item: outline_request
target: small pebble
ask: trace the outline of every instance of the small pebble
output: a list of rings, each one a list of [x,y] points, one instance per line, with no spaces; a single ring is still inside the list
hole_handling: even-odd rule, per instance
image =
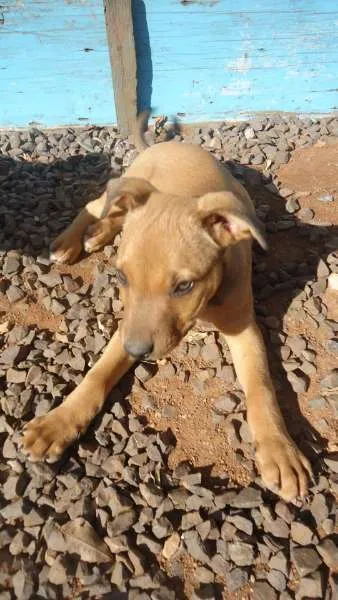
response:
[[[301,208],[298,213],[297,215],[301,221],[308,222],[312,221],[312,218],[313,220],[315,214],[313,210],[309,208]]]
[[[297,199],[293,198],[289,198],[286,203],[285,206],[287,212],[291,214],[292,214],[299,210],[300,209],[300,205]]]
[[[325,194],[320,196],[319,196],[318,200],[322,202],[329,202],[329,203],[334,201],[334,196],[331,194]]]
[[[331,273],[328,278],[328,285],[329,289],[336,291],[338,290],[338,273]]]

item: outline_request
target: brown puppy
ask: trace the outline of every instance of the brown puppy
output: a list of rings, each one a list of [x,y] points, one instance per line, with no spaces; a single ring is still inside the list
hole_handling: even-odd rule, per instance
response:
[[[264,247],[264,238],[250,199],[244,188],[209,154],[199,147],[182,143],[169,142],[152,146],[139,155],[124,177],[110,182],[106,193],[97,200],[90,202],[65,232],[58,237],[53,246],[52,255],[56,261],[75,261],[84,246],[87,251],[94,251],[112,239],[123,226],[123,233],[117,259],[117,271],[125,309],[123,321],[101,357],[80,384],[62,404],[45,416],[33,419],[24,431],[23,445],[32,460],[58,460],[66,447],[85,429],[100,410],[109,391],[136,360],[144,358],[155,360],[168,354],[178,343],[198,318],[213,323],[224,333],[232,354],[237,374],[246,395],[248,420],[256,446],[256,460],[267,487],[277,490],[284,499],[290,500],[307,493],[307,474],[311,474],[311,467],[289,436],[278,405],[269,372],[264,344],[254,316],[251,283],[251,242],[253,237]]]

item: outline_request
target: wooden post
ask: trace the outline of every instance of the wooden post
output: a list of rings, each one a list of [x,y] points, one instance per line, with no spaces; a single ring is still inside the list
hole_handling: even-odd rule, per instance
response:
[[[105,15],[108,41],[112,74],[117,119],[119,128],[122,135],[129,135],[133,132],[137,113],[137,77],[136,56],[134,39],[131,0],[104,0]]]

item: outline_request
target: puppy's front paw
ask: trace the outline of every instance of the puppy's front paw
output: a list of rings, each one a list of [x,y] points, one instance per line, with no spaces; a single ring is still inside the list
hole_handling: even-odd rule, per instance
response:
[[[44,460],[51,462],[55,462],[60,459],[64,451],[78,436],[80,432],[69,411],[62,406],[53,410],[45,416],[38,417],[30,421],[24,428],[22,439],[22,447],[25,454],[34,462]]]
[[[55,262],[71,264],[78,258],[81,253],[82,249],[82,241],[77,237],[73,235],[66,230],[57,237],[51,245],[50,254],[50,259]]]
[[[298,497],[304,498],[307,494],[308,490],[308,478],[312,476],[312,470],[309,462],[300,451],[290,438],[281,434],[264,439],[257,443],[256,450],[256,459],[263,481],[268,488],[277,493],[287,502],[295,500]]]

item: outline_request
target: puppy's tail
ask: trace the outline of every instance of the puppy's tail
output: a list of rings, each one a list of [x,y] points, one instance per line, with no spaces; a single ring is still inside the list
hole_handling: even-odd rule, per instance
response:
[[[151,114],[151,110],[147,109],[138,114],[133,135],[133,141],[136,147],[139,152],[146,149],[153,144],[148,144],[144,135],[148,128],[148,122]],[[163,129],[163,127],[167,120],[167,117],[157,119],[160,123],[155,122],[155,130],[153,143],[164,142],[169,141],[177,135],[181,136],[182,132],[181,126],[177,118],[173,118],[171,126]]]
[[[149,109],[143,111],[138,115],[136,120],[135,129],[133,133],[133,140],[137,150],[140,152],[148,148],[149,146],[147,143],[144,135],[148,128],[148,123],[151,112]]]

